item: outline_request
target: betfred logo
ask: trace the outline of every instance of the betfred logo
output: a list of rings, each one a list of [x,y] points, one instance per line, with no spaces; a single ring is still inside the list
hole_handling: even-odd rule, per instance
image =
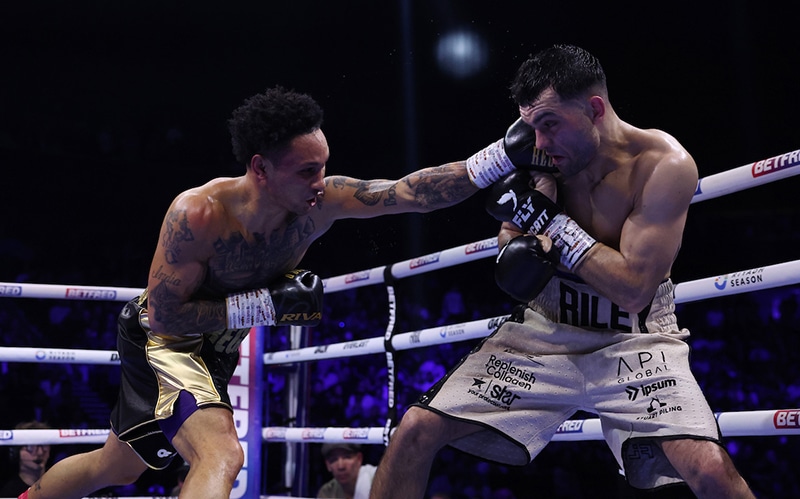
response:
[[[67,288],[66,291],[65,297],[71,299],[100,300],[115,300],[117,296],[116,291],[112,290],[85,288]]]
[[[438,262],[440,257],[440,253],[434,253],[426,256],[410,260],[409,267],[411,269],[417,268],[436,263]]]
[[[752,165],[752,176],[755,178],[764,175],[772,173],[776,171],[795,166],[800,164],[800,150],[796,150],[788,153],[763,160],[757,162]]]
[[[59,438],[87,437],[94,436],[103,436],[108,434],[110,430],[102,429],[58,429],[59,434]]]
[[[369,435],[369,428],[348,428],[343,431],[343,438],[348,440],[355,439],[368,439]]]
[[[22,296],[22,287],[14,285],[0,285],[0,296]]]
[[[472,243],[466,245],[465,250],[466,255],[490,250],[497,249],[498,245],[497,238],[491,238],[485,240]]]
[[[302,440],[319,440],[324,439],[324,435],[325,429],[323,428],[309,428],[302,430],[301,435]]]
[[[285,440],[287,431],[287,428],[279,427],[271,427],[264,430],[265,435],[265,439],[270,440]]]
[[[794,409],[790,410],[779,410],[774,413],[774,427],[777,429],[800,429],[800,409]]]
[[[361,271],[356,273],[347,274],[345,277],[345,283],[347,284],[360,281],[368,280],[370,277],[370,270]]]
[[[570,433],[581,433],[583,430],[583,426],[586,420],[565,420],[559,427],[555,433],[561,434]]]

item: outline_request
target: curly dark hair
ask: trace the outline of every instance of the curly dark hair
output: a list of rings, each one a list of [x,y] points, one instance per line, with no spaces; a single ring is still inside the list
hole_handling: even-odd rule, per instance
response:
[[[527,106],[534,102],[544,90],[551,87],[563,99],[572,99],[593,88],[598,88],[606,92],[606,75],[598,59],[584,49],[570,45],[555,45],[528,58],[520,67],[510,87],[512,99],[518,106]]]
[[[247,165],[254,154],[270,155],[281,150],[295,137],[313,132],[321,127],[323,118],[323,110],[311,96],[277,86],[246,99],[242,105],[233,111],[232,116],[228,121],[228,126],[231,136],[234,156],[238,162]]]

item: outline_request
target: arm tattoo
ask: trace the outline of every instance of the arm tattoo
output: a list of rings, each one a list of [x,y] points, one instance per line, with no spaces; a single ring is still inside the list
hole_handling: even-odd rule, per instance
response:
[[[183,333],[205,333],[223,329],[227,326],[225,301],[199,300],[183,303],[176,294],[170,291],[166,282],[162,281],[155,288],[151,289],[148,298],[156,312],[154,319],[159,322],[166,324],[169,329],[166,333],[178,334]]]
[[[387,198],[382,202],[386,206],[397,205],[396,192],[397,181],[373,180],[369,181],[349,179],[342,177],[334,177],[332,180],[333,188],[342,190],[347,187],[351,188],[355,190],[353,197],[365,205],[373,206],[379,203],[386,193]]]
[[[358,180],[341,176],[330,177],[326,179],[326,185],[338,190],[349,188],[355,190],[353,197],[366,206],[375,206],[382,201],[384,206],[393,206],[398,204],[398,196],[397,187],[401,184],[410,192],[418,206],[429,209],[436,209],[450,206],[464,200],[479,190],[469,181],[463,162],[457,162],[436,167],[426,168],[409,174],[399,181],[385,180]]]
[[[382,198],[385,192],[389,197],[384,201],[384,205],[389,206],[396,204],[396,183],[385,181],[358,181],[351,186],[357,188],[353,197],[366,205],[371,206],[378,204]]]
[[[466,174],[459,174],[455,169],[455,164],[449,164],[438,167],[424,169],[411,174],[404,179],[409,188],[414,194],[415,199],[419,205],[428,208],[439,208],[449,206],[465,199],[476,192],[477,188],[470,182]]]
[[[165,248],[165,258],[168,263],[172,264],[177,262],[180,252],[179,243],[186,241],[193,241],[194,237],[191,231],[188,227],[188,220],[186,214],[186,210],[174,210],[169,212],[166,216],[164,224],[163,245]]]

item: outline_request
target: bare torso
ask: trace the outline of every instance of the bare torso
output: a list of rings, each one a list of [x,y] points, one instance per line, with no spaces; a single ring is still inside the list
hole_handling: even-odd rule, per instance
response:
[[[423,212],[452,205],[477,191],[468,179],[463,161],[415,172],[399,180],[361,180],[340,176],[324,177],[324,195],[320,195],[304,181],[275,182],[272,186],[258,178],[252,170],[242,177],[217,179],[181,194],[173,201],[166,215],[152,263],[148,283],[149,297],[148,306],[154,331],[164,334],[202,333],[221,330],[227,324],[225,298],[228,294],[266,287],[279,276],[299,266],[310,245],[330,228],[335,220],[343,218],[366,218],[403,212]]]
[[[554,198],[556,192],[567,214],[601,244],[592,248],[577,269],[578,275],[616,303],[631,311],[639,310],[653,294],[657,285],[669,275],[680,245],[689,204],[696,186],[697,172],[694,162],[685,150],[674,138],[658,130],[642,130],[623,124],[624,131],[613,145],[601,148],[600,153],[586,167],[567,175],[558,175],[555,183],[537,179],[537,188]],[[506,223],[500,236],[502,244],[519,232]]]

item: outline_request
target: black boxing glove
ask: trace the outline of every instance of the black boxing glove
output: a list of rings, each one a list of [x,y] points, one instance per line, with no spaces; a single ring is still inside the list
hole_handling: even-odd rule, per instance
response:
[[[568,270],[573,270],[597,241],[586,232],[557,205],[544,194],[530,187],[530,177],[527,172],[519,170],[512,173],[494,184],[486,202],[486,210],[499,221],[510,222],[529,234],[540,234],[549,237],[560,254],[560,261]]]
[[[558,168],[554,166],[552,159],[543,152],[535,147],[536,138],[535,131],[532,127],[519,118],[509,127],[506,133],[503,144],[505,153],[516,168],[552,173],[558,172]]]
[[[562,209],[544,194],[530,186],[531,177],[527,172],[518,170],[501,179],[493,185],[486,202],[486,211],[496,219],[503,222],[511,222],[524,232],[539,234]]]
[[[307,270],[295,269],[275,280],[269,287],[228,295],[226,299],[228,323],[228,328],[237,329],[260,325],[290,325],[313,326],[318,324],[321,319],[323,292],[322,280],[318,276]]]
[[[481,188],[485,188],[516,169],[532,169],[552,173],[557,171],[550,158],[535,147],[536,138],[534,129],[518,118],[508,129],[504,138],[497,141],[471,156],[466,162],[468,175],[473,184]]]
[[[496,260],[495,273],[495,279],[499,288],[516,300],[527,303],[539,294],[555,273],[558,256],[551,250],[545,251],[540,240],[537,236],[523,236],[516,237],[507,243],[500,251]]]

